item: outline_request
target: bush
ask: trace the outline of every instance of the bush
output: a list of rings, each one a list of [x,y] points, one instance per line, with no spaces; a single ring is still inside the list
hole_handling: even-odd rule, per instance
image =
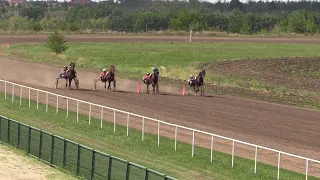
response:
[[[53,51],[57,54],[60,54],[65,51],[69,48],[66,43],[66,41],[63,35],[61,34],[56,30],[50,35],[48,35],[48,39],[47,46]]]

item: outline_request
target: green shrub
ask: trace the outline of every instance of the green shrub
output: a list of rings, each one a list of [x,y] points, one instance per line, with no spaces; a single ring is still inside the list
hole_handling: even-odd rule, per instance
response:
[[[52,34],[48,35],[48,39],[47,46],[49,48],[57,54],[60,54],[65,51],[69,48],[66,43],[67,42],[62,34],[60,34],[56,29]]]

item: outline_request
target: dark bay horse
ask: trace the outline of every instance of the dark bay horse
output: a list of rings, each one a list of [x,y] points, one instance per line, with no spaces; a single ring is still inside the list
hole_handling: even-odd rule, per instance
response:
[[[73,79],[75,81],[75,85],[78,90],[78,78],[77,80],[76,76],[77,78],[75,68],[75,64],[76,63],[72,62],[70,63],[70,67],[67,73],[66,74],[66,78],[69,82],[69,88],[71,88],[71,83]],[[66,83],[66,88],[67,86],[67,81]]]
[[[204,83],[204,78],[206,74],[206,70],[204,69],[201,70],[203,71],[199,72],[198,77],[197,75],[194,81],[191,85],[191,87],[193,87],[195,94],[199,91],[199,86],[200,88],[201,97],[204,93],[203,87]]]
[[[151,84],[153,88],[153,93],[159,94],[159,86],[158,82],[159,78],[159,75],[155,74],[157,75],[151,74],[149,78],[144,78],[143,82],[147,85],[147,93],[149,93],[149,85]]]
[[[100,77],[96,80],[94,82],[94,87],[96,91],[96,84],[100,79],[103,84],[104,82],[104,88],[107,88],[106,85],[107,81],[108,82],[108,90],[111,90],[111,82],[113,82],[114,89],[115,91],[116,85],[115,73],[115,69],[114,65],[111,65],[109,71],[104,75],[100,74]]]
[[[114,91],[115,91],[116,85],[115,73],[113,69],[111,67],[110,70],[107,74],[106,79],[107,82],[108,80],[108,90],[111,90],[111,82],[113,82]]]

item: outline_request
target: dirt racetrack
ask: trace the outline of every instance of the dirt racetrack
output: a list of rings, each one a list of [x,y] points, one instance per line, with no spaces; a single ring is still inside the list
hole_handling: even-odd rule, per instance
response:
[[[202,130],[252,143],[319,160],[320,158],[320,120],[320,111],[296,107],[256,101],[241,98],[214,96],[208,97],[180,96],[180,89],[160,86],[160,91],[169,95],[163,95],[139,94],[135,93],[137,82],[123,79],[117,79],[118,92],[96,91],[92,91],[93,87],[93,79],[98,75],[81,69],[77,69],[80,81],[80,90],[70,90],[63,88],[61,84],[57,90],[53,88],[55,78],[61,70],[57,67],[28,63],[1,58],[0,61],[0,79],[3,79],[20,83],[57,93],[96,103],[147,116],[197,129]],[[294,160],[283,157],[282,167],[289,169],[298,170],[304,173],[305,161]],[[254,151],[247,147],[237,146],[236,151],[236,155],[254,158]],[[267,154],[259,160],[263,159],[270,164],[276,165],[277,161],[277,154]],[[203,137],[195,143],[206,147],[211,145],[207,137]],[[320,176],[320,171],[319,166],[309,165],[312,170],[308,174]],[[231,153],[231,149],[227,146],[220,151]],[[190,137],[183,140],[191,142]],[[172,132],[167,131],[167,134],[172,136]],[[0,42],[4,42],[2,37],[0,37]],[[14,41],[19,42],[24,41],[20,39]],[[293,38],[290,42],[296,42]],[[23,76],[23,81],[19,79]],[[221,145],[225,142],[220,141]]]
[[[75,42],[151,42],[149,43],[156,42],[189,42],[189,36],[117,36],[109,35],[111,36],[95,35],[67,35],[66,37],[68,41]],[[193,37],[192,40],[194,42],[224,42],[243,43],[247,42],[266,43],[281,43],[302,44],[320,44],[320,38],[305,37],[295,38],[274,38],[270,37],[262,38],[240,37]],[[7,43],[42,43],[47,41],[47,37],[44,35],[0,35],[0,44]]]

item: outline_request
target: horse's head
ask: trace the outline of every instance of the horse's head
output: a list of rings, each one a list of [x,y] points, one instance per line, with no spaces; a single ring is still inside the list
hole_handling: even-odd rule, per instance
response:
[[[110,71],[114,72],[115,70],[115,66],[113,65],[110,66]]]
[[[75,64],[76,63],[72,62],[68,65],[70,65],[70,69],[73,70],[74,70],[75,66]]]
[[[201,72],[200,72],[202,77],[205,77],[206,74],[206,70],[203,68]]]

